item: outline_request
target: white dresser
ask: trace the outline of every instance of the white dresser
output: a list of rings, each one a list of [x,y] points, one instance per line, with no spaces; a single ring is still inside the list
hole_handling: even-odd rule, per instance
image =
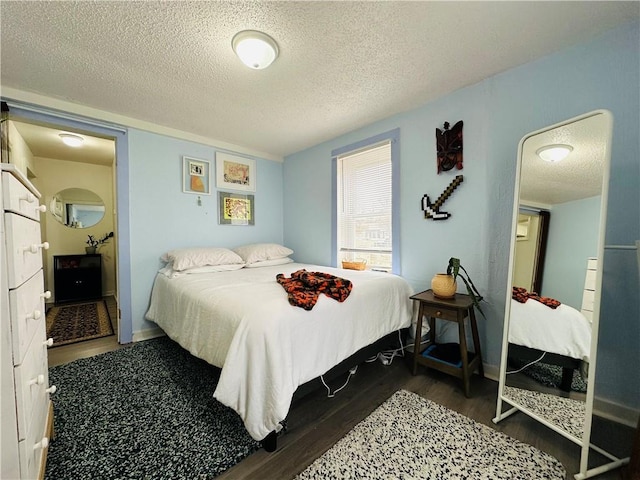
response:
[[[581,312],[591,323],[593,318],[593,312],[595,297],[595,292],[596,278],[598,266],[598,258],[590,257],[587,262],[587,268],[583,293],[583,297],[581,309]]]
[[[49,397],[56,389],[48,383],[47,349],[52,342],[46,338],[45,299],[50,297],[50,292],[45,292],[42,265],[42,249],[48,248],[48,244],[41,240],[40,213],[45,211],[45,207],[39,204],[40,194],[20,171],[11,164],[1,164],[0,202],[3,217],[0,223],[0,312],[1,408],[0,479],[35,479],[43,477],[50,434],[53,430],[53,407]]]

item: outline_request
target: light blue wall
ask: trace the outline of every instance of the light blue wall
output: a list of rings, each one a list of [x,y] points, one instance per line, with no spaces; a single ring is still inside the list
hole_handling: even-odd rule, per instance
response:
[[[487,302],[483,307],[488,319],[480,318],[481,341],[486,364],[499,365],[506,291],[511,216],[518,142],[525,134],[596,109],[609,109],[615,117],[607,232],[607,244],[632,244],[640,235],[640,147],[638,142],[640,93],[639,25],[632,22],[603,36],[501,74],[410,111],[384,120],[285,158],[284,242],[296,251],[298,260],[322,264],[331,263],[331,150],[395,128],[400,128],[401,175],[401,273],[417,291],[427,288],[431,277],[444,268],[450,255],[459,257]],[[601,342],[615,342],[615,350],[603,345],[599,351],[597,383],[607,387],[605,396],[639,409],[640,369],[626,369],[623,381],[620,365],[637,365],[640,331],[637,268],[634,256],[616,251],[616,278],[604,280]],[[435,128],[464,119],[464,171],[436,174]],[[419,207],[422,194],[439,195],[457,173],[464,174],[464,181],[447,201],[445,210],[453,214],[449,220],[437,222],[424,219]],[[608,292],[609,283],[623,284],[620,292]],[[605,262],[613,259],[614,254],[606,253]],[[605,275],[611,274],[605,265]]]
[[[161,267],[160,256],[170,249],[194,246],[207,246],[232,247],[255,242],[283,243],[283,215],[282,211],[283,167],[282,163],[257,158],[257,182],[256,192],[244,192],[255,195],[255,226],[218,225],[218,202],[214,176],[212,180],[212,195],[201,195],[202,206],[197,205],[197,195],[182,193],[182,155],[210,161],[212,176],[215,172],[215,148],[142,131],[131,129],[129,135],[131,266],[131,280],[133,332],[154,328],[155,324],[144,320],[156,271]]]
[[[601,195],[583,200],[570,202],[555,206],[551,211],[550,218],[548,244],[545,257],[541,295],[551,297],[578,310],[581,310],[587,264],[587,259],[591,257],[597,257],[599,223],[601,204]]]

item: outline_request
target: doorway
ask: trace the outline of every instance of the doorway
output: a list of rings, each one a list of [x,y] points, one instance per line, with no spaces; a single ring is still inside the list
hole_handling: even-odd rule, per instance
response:
[[[541,293],[542,284],[550,219],[550,212],[545,210],[522,209],[519,213],[517,227],[513,277],[512,284],[532,292]]]
[[[96,240],[103,240],[97,250],[106,257],[105,271],[101,278],[104,282],[102,291],[109,300],[109,314],[114,320],[116,333],[111,340],[123,344],[132,341],[130,262],[129,248],[128,179],[128,141],[126,128],[62,112],[3,99],[3,115],[9,108],[8,120],[17,125],[25,139],[22,143],[32,149],[34,158],[29,165],[21,165],[23,171],[43,194],[42,202],[49,208],[53,199],[63,186],[71,188],[74,195],[77,185],[90,186],[85,190],[98,190],[104,205],[103,219],[90,228],[84,228],[89,219],[99,214],[93,200],[81,200],[65,211],[57,209],[61,223],[46,213],[46,235],[56,237],[55,245],[61,245],[61,254],[85,254],[89,234]],[[85,149],[72,149],[62,145],[60,134],[81,135]],[[51,258],[44,258],[47,288],[53,283],[53,262]],[[49,146],[40,145],[30,130],[37,131],[41,129],[40,134],[47,133]],[[61,157],[55,150],[65,148],[67,153]]]

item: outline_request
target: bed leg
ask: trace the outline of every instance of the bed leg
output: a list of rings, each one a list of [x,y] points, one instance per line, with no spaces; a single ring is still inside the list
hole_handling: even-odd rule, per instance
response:
[[[277,432],[274,430],[269,433],[261,442],[263,447],[265,451],[270,452],[274,452],[277,448]]]
[[[573,378],[574,369],[570,367],[562,367],[562,378],[561,382],[560,389],[566,392],[570,392]]]

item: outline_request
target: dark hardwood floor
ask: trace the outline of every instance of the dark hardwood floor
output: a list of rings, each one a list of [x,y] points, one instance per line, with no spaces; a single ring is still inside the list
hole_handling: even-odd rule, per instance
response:
[[[420,367],[418,375],[412,376],[404,359],[396,358],[390,366],[384,366],[378,361],[362,364],[345,389],[332,398],[327,398],[326,390],[318,380],[318,390],[294,402],[287,420],[287,432],[278,438],[278,449],[272,453],[259,450],[219,476],[220,480],[239,479],[273,480],[290,479],[303,470],[395,392],[400,389],[409,390],[553,455],[564,465],[569,479],[579,470],[580,447],[522,413],[515,414],[496,425],[492,423],[495,413],[498,384],[494,381],[473,376],[471,382],[471,398],[465,397],[459,380],[440,372]],[[628,456],[631,451],[635,429],[594,417],[592,442],[621,457]],[[50,349],[49,360],[51,366],[125,347],[117,344],[116,336]],[[603,480],[622,479],[622,469],[597,476]],[[590,467],[605,463],[605,459],[593,452],[590,456]],[[344,377],[330,384],[332,390],[342,385]]]
[[[422,368],[416,376],[412,376],[403,359],[396,359],[389,367],[376,362],[361,365],[347,387],[333,398],[327,398],[325,388],[321,389],[294,403],[288,418],[288,431],[278,439],[278,450],[271,454],[261,449],[218,477],[223,480],[234,479],[290,479],[304,469],[396,391],[402,388],[411,391],[549,453],[562,462],[567,471],[567,479],[573,479],[573,474],[579,470],[580,447],[522,413],[515,414],[496,425],[491,421],[495,414],[498,384],[494,381],[473,376],[471,387],[472,398],[465,397],[459,380],[439,372]],[[595,418],[593,442],[620,456],[628,456],[631,450],[634,430],[628,427]],[[600,475],[599,479],[621,479],[621,469]],[[595,466],[605,463],[605,459],[597,454],[593,454],[589,464]],[[335,387],[340,386],[341,381],[337,379]]]

